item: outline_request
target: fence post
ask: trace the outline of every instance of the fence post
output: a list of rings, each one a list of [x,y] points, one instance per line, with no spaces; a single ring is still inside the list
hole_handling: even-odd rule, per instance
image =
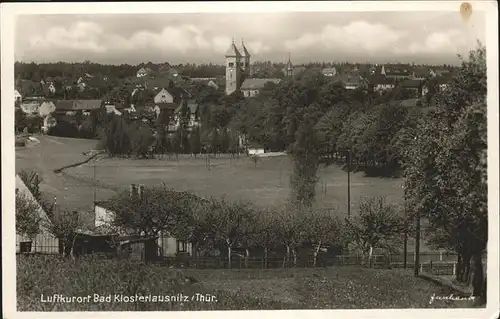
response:
[[[423,272],[423,263],[420,263],[420,273]]]
[[[430,262],[430,273],[433,274],[432,263],[432,259]]]
[[[456,262],[453,262],[453,276],[457,275],[456,274]]]
[[[440,251],[440,261],[442,261],[442,251]]]

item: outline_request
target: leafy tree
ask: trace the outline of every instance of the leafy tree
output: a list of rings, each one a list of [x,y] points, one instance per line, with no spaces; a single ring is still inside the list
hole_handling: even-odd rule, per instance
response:
[[[446,91],[437,94],[437,110],[427,120],[419,123],[414,141],[410,144],[405,169],[409,205],[413,208],[413,214],[419,213],[421,217],[429,219],[430,225],[429,240],[434,246],[454,249],[459,255],[459,266],[457,270],[457,280],[461,282],[472,282],[474,295],[484,300],[486,296],[484,273],[482,269],[482,255],[485,253],[488,233],[486,161],[487,139],[486,118],[487,111],[486,102],[486,48],[480,44],[477,49],[470,52],[468,60],[462,61],[462,66]]]
[[[243,240],[249,236],[254,214],[252,206],[248,203],[244,202],[229,202],[223,198],[220,199],[212,198],[209,204],[203,206],[205,210],[203,213],[204,225],[211,225],[212,233],[216,242],[225,246],[227,250],[228,260],[228,267],[231,268],[231,264],[232,250],[236,247],[242,244]]]
[[[110,209],[113,213],[110,226],[121,230],[126,233],[148,237],[157,237],[162,233],[176,235],[183,237],[188,236],[188,229],[186,228],[192,215],[192,211],[197,204],[198,199],[194,196],[186,192],[179,192],[168,188],[164,185],[145,188],[141,194],[123,192],[110,200]]]
[[[354,244],[356,248],[360,250],[363,255],[363,262],[366,263],[366,254],[368,254],[368,265],[372,267],[372,255],[374,250],[378,248],[390,249],[397,237],[402,231],[403,220],[399,217],[397,208],[392,204],[388,204],[384,197],[367,197],[360,200],[359,215],[351,220],[346,219],[346,225],[347,237],[350,242]]]
[[[191,151],[194,155],[195,156],[201,152],[201,144],[200,127],[196,126],[189,135],[189,147]]]
[[[317,263],[317,259],[320,249],[326,246],[341,245],[343,240],[342,235],[341,222],[338,218],[334,216],[334,211],[322,209],[313,209],[308,212],[306,218],[307,222],[306,225],[308,231],[309,239],[315,244],[314,251],[313,267],[315,267]]]
[[[50,221],[44,221],[43,225],[46,229],[62,242],[63,248],[63,252],[64,256],[75,258],[74,246],[79,233],[84,230],[84,225],[82,221],[79,217],[79,213],[75,211],[71,212],[65,211],[64,212],[52,213]]]
[[[40,232],[41,218],[39,212],[39,207],[36,201],[32,200],[25,194],[16,191],[16,229],[16,233],[22,236],[27,236],[31,241]]]
[[[276,231],[276,235],[281,244],[285,247],[286,251],[283,261],[283,267],[291,264],[296,267],[297,259],[297,250],[307,238],[308,234],[306,225],[307,221],[306,215],[303,210],[294,206],[292,207],[275,207],[271,208],[273,213],[276,217],[280,226]],[[293,255],[293,260],[290,259]]]
[[[132,134],[132,139],[131,141],[132,145],[132,149],[136,154],[137,157],[141,157],[145,158],[149,155],[150,148],[155,140],[153,133],[150,127],[146,125],[141,124],[137,126]]]
[[[37,202],[41,202],[42,200],[42,195],[40,187],[40,185],[43,179],[41,178],[39,174],[34,171],[22,170],[21,170],[18,175],[26,186]]]

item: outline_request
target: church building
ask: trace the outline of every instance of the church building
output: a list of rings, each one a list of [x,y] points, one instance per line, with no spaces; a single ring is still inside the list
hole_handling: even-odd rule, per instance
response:
[[[280,79],[271,78],[267,79],[258,79],[250,78],[251,72],[250,60],[251,56],[247,49],[242,41],[239,51],[233,40],[233,41],[225,55],[226,63],[226,83],[225,92],[227,96],[237,91],[241,91],[245,97],[251,97],[256,96],[266,83],[271,82],[278,84]]]

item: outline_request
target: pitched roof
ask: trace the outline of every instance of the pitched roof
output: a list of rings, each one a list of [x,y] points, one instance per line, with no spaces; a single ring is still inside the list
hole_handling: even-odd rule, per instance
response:
[[[247,49],[246,48],[242,40],[241,48],[242,56],[250,57],[251,56]]]
[[[248,78],[243,81],[243,82],[241,86],[241,89],[245,90],[246,89],[259,89],[264,88],[265,84],[269,82],[276,84],[280,83],[281,80],[277,78]]]
[[[422,86],[423,82],[424,81],[413,79],[408,79],[403,81],[402,81],[399,85],[404,88],[418,88]]]
[[[63,111],[69,111],[74,110],[72,111],[81,110],[89,110],[98,109],[100,108],[102,104],[102,100],[61,100],[56,102],[56,110]]]
[[[21,193],[25,196],[37,206],[37,212],[40,218],[45,222],[49,223],[51,222],[47,214],[43,209],[41,205],[37,202],[35,198],[18,174],[16,174],[15,186],[19,191],[20,195]],[[45,223],[41,222],[41,228],[45,230]]]
[[[324,74],[327,73],[325,74],[331,73],[336,74],[337,72],[336,68],[332,67],[333,68],[325,68],[321,70],[323,71],[320,71]]]
[[[401,101],[400,106],[405,107],[415,107],[420,105],[418,104],[422,104],[421,103],[420,99],[416,98],[412,99],[408,99]]]
[[[234,43],[235,42],[233,42],[226,52],[225,56],[228,57],[241,57],[241,53],[238,50]]]
[[[341,75],[338,75],[334,76],[332,80],[337,82],[341,82],[345,84],[358,84],[362,81],[361,80],[360,76],[356,75],[345,74]]]
[[[368,79],[369,82],[374,85],[387,85],[394,84],[394,82],[392,79],[388,78],[385,77],[379,74],[375,74],[371,76]]]

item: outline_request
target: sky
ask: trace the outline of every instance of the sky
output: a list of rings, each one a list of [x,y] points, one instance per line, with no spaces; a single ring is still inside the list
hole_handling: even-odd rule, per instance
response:
[[[108,14],[79,15],[67,14],[17,16],[15,34],[15,60],[26,62],[80,62],[86,60],[99,63],[112,64],[151,62],[156,63],[224,63],[224,56],[233,38],[238,47],[243,40],[254,61],[287,62],[289,53],[294,64],[306,63],[312,61],[339,62],[343,61],[354,62],[388,63],[393,62],[425,64],[455,64],[459,62],[457,54],[465,54],[476,46],[478,40],[486,44],[484,16],[474,12],[468,22],[464,22],[458,12],[326,12],[228,13]]]

